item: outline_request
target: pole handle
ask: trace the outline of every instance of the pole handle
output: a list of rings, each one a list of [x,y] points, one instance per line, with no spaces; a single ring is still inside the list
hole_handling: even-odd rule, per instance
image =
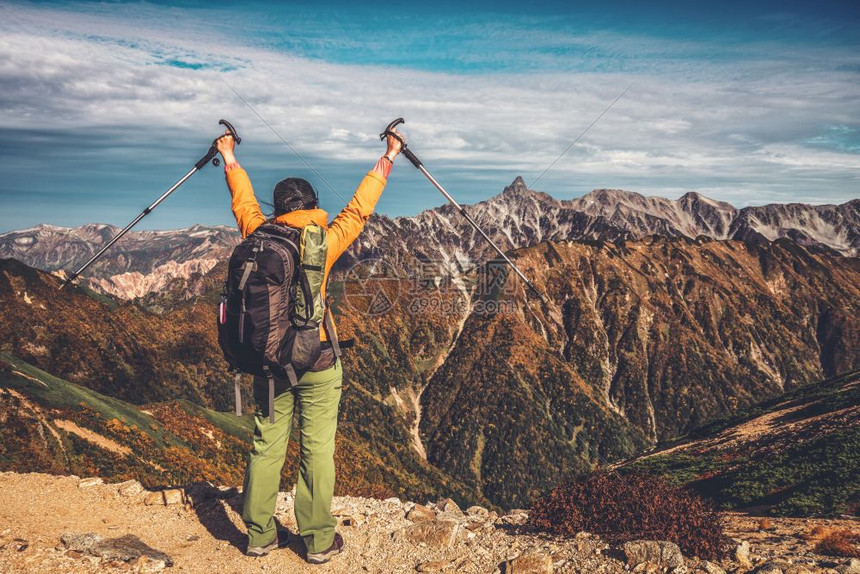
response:
[[[421,160],[409,149],[404,139],[392,130],[397,126],[406,122],[403,118],[398,118],[388,124],[385,129],[380,135],[380,140],[384,140],[389,136],[393,137],[399,141],[402,146],[401,151],[406,158],[417,168],[421,168],[422,164]]]
[[[399,125],[405,123],[405,120],[402,118],[398,118],[391,122],[390,122],[380,135],[380,140],[385,140],[386,136],[391,132]],[[396,134],[391,134],[396,136],[397,138]]]
[[[224,119],[220,119],[218,123],[225,126],[230,133],[234,139],[236,144],[239,145],[241,142],[241,138],[236,130],[232,124],[228,121]]]

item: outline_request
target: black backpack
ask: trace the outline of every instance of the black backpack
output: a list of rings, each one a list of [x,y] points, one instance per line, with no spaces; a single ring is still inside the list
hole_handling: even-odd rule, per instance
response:
[[[236,413],[241,416],[240,376],[242,372],[268,378],[270,420],[274,423],[274,377],[286,379],[293,385],[297,384],[298,374],[310,369],[321,355],[320,324],[324,320],[336,357],[340,354],[328,310],[320,299],[327,248],[325,230],[313,223],[302,230],[268,222],[259,227],[234,249],[228,264],[228,272],[219,308],[218,327],[219,344],[231,369],[238,371],[235,379]]]

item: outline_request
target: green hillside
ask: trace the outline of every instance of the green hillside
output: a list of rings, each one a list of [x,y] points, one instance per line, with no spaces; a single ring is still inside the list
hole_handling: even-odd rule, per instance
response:
[[[113,482],[136,478],[149,488],[206,481],[225,486],[241,485],[253,429],[252,414],[240,417],[202,407],[182,399],[136,406],[53,376],[6,352],[0,354],[0,471],[37,472],[99,476]],[[405,452],[375,432],[346,425],[338,435],[335,458],[339,478],[337,493],[383,497],[396,496],[425,500],[451,493],[466,501],[470,495],[444,474]],[[295,481],[298,470],[298,436],[295,430],[288,449],[281,487],[289,489]],[[382,404],[375,410],[365,406],[364,415],[383,419],[387,410]]]
[[[724,508],[751,509],[789,516],[833,516],[857,512],[860,507],[860,371],[853,372],[794,390],[779,398],[715,421],[694,431],[689,437],[636,460],[625,467],[662,475],[676,484],[686,484],[716,501]]]

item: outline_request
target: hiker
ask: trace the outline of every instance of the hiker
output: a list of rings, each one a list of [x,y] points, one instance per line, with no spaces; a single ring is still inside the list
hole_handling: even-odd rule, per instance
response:
[[[336,522],[330,509],[335,485],[334,442],[341,389],[342,366],[328,341],[336,341],[333,322],[320,329],[323,353],[310,370],[297,373],[297,384],[291,385],[288,380],[274,379],[274,402],[268,402],[268,379],[258,376],[254,378],[254,396],[257,406],[253,444],[244,484],[243,518],[248,530],[247,556],[264,556],[279,546],[274,513],[294,410],[297,409],[300,432],[300,472],[295,495],[295,514],[299,533],[307,546],[307,561],[316,564],[324,563],[343,549],[344,542],[340,534],[335,532]],[[303,179],[289,178],[280,181],[273,189],[274,223],[302,229],[312,223],[324,228],[328,246],[321,291],[325,302],[325,286],[331,266],[358,236],[379,200],[395,158],[401,152],[402,142],[389,134],[387,151],[360,183],[352,199],[335,219],[329,224],[327,213],[318,207],[318,196],[310,183]],[[270,222],[260,209],[247,174],[234,157],[234,139],[229,131],[217,140],[217,148],[223,157],[226,180],[232,199],[232,210],[244,239],[264,223]],[[272,413],[263,412],[266,404],[273,404]]]

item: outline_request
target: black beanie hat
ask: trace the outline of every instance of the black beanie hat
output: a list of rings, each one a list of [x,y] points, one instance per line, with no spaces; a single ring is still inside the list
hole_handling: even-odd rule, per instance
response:
[[[300,178],[287,178],[277,183],[273,191],[273,202],[276,216],[293,211],[303,209],[312,209],[318,207],[318,200],[317,195],[311,184],[305,180]]]

